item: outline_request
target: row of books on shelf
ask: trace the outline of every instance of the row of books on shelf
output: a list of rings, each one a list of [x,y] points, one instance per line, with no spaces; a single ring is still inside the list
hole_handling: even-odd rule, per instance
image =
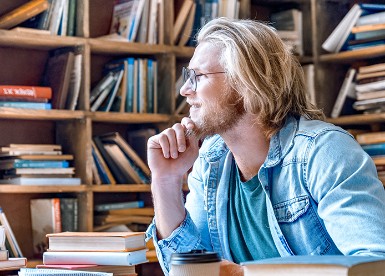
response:
[[[62,48],[51,51],[45,66],[44,74],[39,85],[32,85],[6,84],[0,85],[0,107],[7,107],[50,110],[48,109],[60,109],[75,110],[77,106],[82,80],[82,63],[83,55],[80,48]]]
[[[341,115],[347,115],[353,111],[358,112],[370,113],[383,112],[385,105],[385,63],[377,63],[375,64],[367,65],[356,68],[350,68],[347,72],[338,94],[333,108],[330,117],[335,118]]]
[[[63,154],[61,145],[51,144],[8,144],[10,145],[0,147],[0,184],[38,185],[81,185],[81,179],[73,176],[75,175],[75,168],[70,166],[74,156],[70,154]]]
[[[361,3],[355,3],[332,32],[322,45],[322,48],[329,52],[334,52],[336,53],[341,51],[354,50],[385,44],[385,4]]]
[[[158,76],[157,61],[152,59],[144,58],[138,58],[130,57],[124,59],[114,60],[107,63],[104,67],[104,75],[93,88],[90,94],[90,111],[106,111],[140,113],[158,113]]]
[[[120,133],[116,132],[107,133],[93,137],[92,145],[93,165],[93,178],[95,184],[150,184],[150,170],[144,159],[141,158],[137,153],[123,137]]]
[[[27,31],[31,29],[39,30],[39,33],[45,34],[67,36],[76,36],[76,22],[77,0],[31,0],[20,5],[4,14],[0,18],[0,29],[7,29],[16,28],[15,31]]]
[[[6,246],[7,236],[10,234],[6,231],[10,231],[4,225],[0,225],[0,271],[7,270],[14,270],[19,269],[26,266],[26,258],[22,257],[10,257],[9,255],[9,251]]]

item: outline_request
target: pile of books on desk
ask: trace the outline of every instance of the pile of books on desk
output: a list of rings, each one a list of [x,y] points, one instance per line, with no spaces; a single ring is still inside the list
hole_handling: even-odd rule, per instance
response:
[[[146,253],[145,232],[63,232],[59,233],[48,234],[49,246],[48,251],[43,254],[43,265],[38,265],[37,269],[42,273],[38,275],[53,275],[51,270],[66,270],[75,273],[69,275],[77,275],[78,271],[87,272],[96,272],[113,273],[114,276],[132,276],[137,275],[135,271],[135,265],[147,262]],[[98,274],[101,275],[113,275],[111,274]],[[94,275],[92,274],[82,274],[85,275]]]

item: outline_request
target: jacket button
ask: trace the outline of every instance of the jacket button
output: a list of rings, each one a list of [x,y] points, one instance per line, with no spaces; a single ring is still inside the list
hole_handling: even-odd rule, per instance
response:
[[[289,211],[287,211],[287,218],[291,218],[292,216],[291,212]]]

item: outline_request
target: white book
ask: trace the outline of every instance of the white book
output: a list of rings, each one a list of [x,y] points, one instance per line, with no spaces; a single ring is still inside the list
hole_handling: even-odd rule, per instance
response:
[[[53,9],[51,18],[49,26],[49,29],[51,33],[51,35],[57,35],[58,33],[60,22],[62,17],[63,9],[64,11],[65,0],[57,0],[53,2]]]
[[[362,84],[357,84],[356,87],[356,91],[358,92],[373,91],[377,90],[381,90],[385,89],[385,80],[380,80],[382,81],[378,81]]]
[[[50,264],[85,264],[108,265],[135,265],[147,262],[146,253],[147,249],[142,249],[144,250],[140,250],[129,252],[59,252],[52,252],[48,251],[43,254],[43,262],[45,265]]]
[[[354,76],[356,72],[356,69],[352,68],[350,68],[347,73],[344,80],[339,92],[336,100],[332,110],[331,115],[332,118],[336,118],[340,115],[341,111],[349,92],[354,91],[354,81],[353,83]]]
[[[380,12],[367,15],[360,17],[357,21],[356,26],[361,26],[365,25],[378,24],[385,23],[385,11],[381,12]]]
[[[66,102],[66,109],[71,110],[75,110],[75,109],[77,105],[81,86],[82,74],[82,64],[83,56],[81,53],[77,53],[74,57],[74,65],[71,74],[69,86],[67,99]]]
[[[40,185],[59,185],[68,186],[66,185],[73,186],[80,185],[81,183],[81,179],[79,178],[48,178],[50,177],[44,178],[38,178],[18,177],[14,177],[16,178],[6,179],[2,179],[0,180],[0,184],[9,184],[24,185],[28,186],[33,185],[31,186]]]
[[[358,4],[354,4],[353,6],[337,26],[325,41],[322,45],[322,48],[330,52],[339,52],[348,37],[351,32],[351,30],[355,24],[362,13],[362,10]]]
[[[36,268],[21,268],[19,272],[18,271],[18,276],[41,276],[45,275],[66,276],[68,275],[73,276],[113,276],[113,273],[101,272],[80,271],[76,270],[53,269],[40,268],[34,269]]]

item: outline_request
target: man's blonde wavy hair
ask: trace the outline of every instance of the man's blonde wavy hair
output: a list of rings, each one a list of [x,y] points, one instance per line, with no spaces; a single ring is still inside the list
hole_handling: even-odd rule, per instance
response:
[[[225,18],[217,18],[206,24],[199,32],[197,38],[197,43],[208,42],[223,48],[220,59],[220,63],[225,70],[228,82],[232,89],[239,93],[246,111],[257,115],[268,137],[270,137],[282,127],[288,114],[301,115],[311,119],[325,119],[322,111],[314,106],[308,99],[305,87],[303,71],[298,61],[291,53],[272,27],[261,22],[250,20],[232,20]]]

